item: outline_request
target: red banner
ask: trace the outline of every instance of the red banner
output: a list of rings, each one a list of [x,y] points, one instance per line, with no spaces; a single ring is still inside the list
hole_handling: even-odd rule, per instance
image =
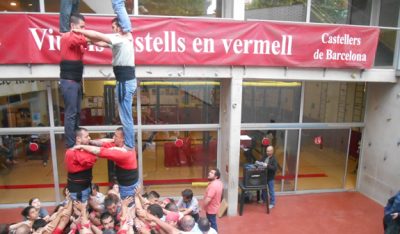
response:
[[[379,28],[336,25],[313,25],[273,22],[208,20],[172,18],[131,18],[134,29],[134,36],[136,64],[157,65],[228,65],[304,67],[357,68],[363,69],[372,67],[375,56],[379,34]],[[38,14],[1,14],[0,19],[0,27],[3,31],[0,35],[0,64],[19,64],[23,63],[42,64],[55,64],[59,62],[60,36],[58,32],[58,15]],[[111,64],[111,49],[98,47],[91,45],[84,58],[86,64]],[[86,16],[86,28],[96,30],[105,33],[111,33],[111,17]]]

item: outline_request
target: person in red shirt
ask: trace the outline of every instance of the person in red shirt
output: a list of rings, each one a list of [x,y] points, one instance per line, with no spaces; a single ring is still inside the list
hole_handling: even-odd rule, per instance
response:
[[[139,185],[138,178],[136,151],[134,150],[130,150],[125,147],[124,136],[124,132],[122,127],[118,127],[115,131],[113,139],[105,139],[94,141],[90,141],[90,145],[76,145],[73,149],[82,149],[95,155],[99,157],[111,160],[115,162],[116,166],[116,175],[119,187],[121,199],[124,199],[129,196],[134,196],[136,187]]]
[[[92,173],[92,169],[97,159],[97,157],[90,153],[86,151],[72,148],[66,150],[64,162],[68,173],[67,178],[67,187],[73,200],[78,200],[83,202],[87,201],[90,195],[91,189]],[[90,138],[88,131],[84,128],[80,128],[76,130],[76,146],[89,144]]]
[[[72,31],[74,29],[83,29],[85,26],[85,19],[81,14],[71,15],[70,21],[71,31],[63,34],[60,43],[60,53],[61,57],[60,68],[60,86],[64,101],[64,126],[66,143],[66,147],[69,148],[73,147],[75,143],[75,137],[74,132],[79,126],[79,120],[82,95],[82,86],[83,64],[82,60],[85,50],[87,47],[87,39],[82,34]]]
[[[221,203],[223,190],[223,184],[220,179],[220,173],[219,169],[213,169],[209,171],[208,175],[208,179],[210,182],[206,189],[204,197],[204,209],[206,213],[207,219],[208,219],[210,223],[212,228],[213,228],[218,232],[216,219],[216,215],[218,212]]]

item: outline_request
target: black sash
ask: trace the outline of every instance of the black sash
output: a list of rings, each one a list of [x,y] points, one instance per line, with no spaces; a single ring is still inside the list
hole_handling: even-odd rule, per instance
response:
[[[81,82],[82,81],[83,71],[83,62],[79,60],[74,61],[70,60],[62,60],[60,64],[60,78],[63,79],[69,80],[73,80],[77,82]]]

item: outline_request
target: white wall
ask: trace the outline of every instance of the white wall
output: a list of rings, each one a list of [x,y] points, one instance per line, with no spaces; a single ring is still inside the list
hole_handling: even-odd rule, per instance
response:
[[[360,165],[358,189],[360,192],[382,204],[386,203],[387,199],[400,189],[400,126],[399,122],[400,118],[400,84],[398,81],[397,84],[377,83],[368,85],[366,113],[365,119],[366,125],[363,136],[362,152],[363,156]]]

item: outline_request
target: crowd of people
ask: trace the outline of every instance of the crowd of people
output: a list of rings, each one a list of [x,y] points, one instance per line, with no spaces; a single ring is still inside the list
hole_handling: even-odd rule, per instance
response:
[[[115,130],[113,138],[107,138],[92,140],[87,129],[80,127],[75,130],[75,141],[74,146],[66,150],[64,162],[67,170],[67,186],[65,190],[66,200],[61,203],[51,216],[43,210],[38,199],[32,199],[27,207],[21,213],[26,220],[8,227],[14,233],[27,233],[28,229],[35,233],[153,233],[216,233],[218,229],[216,219],[222,196],[223,185],[220,179],[220,173],[218,169],[211,169],[208,175],[209,184],[206,190],[203,203],[206,217],[201,218],[199,214],[200,208],[197,200],[190,189],[185,189],[182,193],[182,197],[176,202],[170,198],[159,202],[160,195],[153,190],[147,194],[143,194],[140,187],[138,177],[136,151],[126,149],[125,144],[124,130],[121,126]],[[99,158],[109,159],[115,163],[116,182],[105,196],[99,192],[98,186],[92,184],[92,169]]]
[[[117,16],[111,22],[113,33],[109,34],[85,29],[85,17],[79,13],[79,0],[61,0],[60,13],[60,32],[61,36],[60,47],[60,86],[64,103],[65,158],[64,162],[67,172],[67,186],[64,191],[65,199],[50,213],[42,206],[39,198],[32,198],[21,212],[22,221],[11,225],[1,225],[0,233],[83,233],[87,234],[112,233],[166,233],[170,234],[181,233],[192,233],[213,234],[218,232],[218,228],[216,216],[219,210],[222,198],[223,186],[218,169],[211,169],[208,174],[209,183],[206,189],[202,203],[197,200],[191,189],[184,189],[177,201],[171,198],[160,199],[160,195],[155,191],[144,193],[139,181],[137,155],[135,145],[134,123],[132,116],[132,104],[137,86],[135,71],[135,56],[131,22],[127,13],[124,0],[112,0],[112,7]],[[80,111],[83,92],[83,56],[89,44],[111,48],[113,69],[116,80],[115,97],[122,126],[115,130],[113,138],[92,140],[87,129],[79,126]],[[106,194],[101,193],[98,186],[92,183],[92,168],[100,157],[115,162],[116,181]],[[270,145],[266,147],[266,153],[258,163],[267,168],[268,195],[263,191],[261,203],[269,199],[270,208],[275,207],[274,178],[279,166],[274,156],[274,147]],[[385,233],[400,233],[400,192],[389,200],[384,211],[384,225]],[[0,153],[5,155],[7,164],[17,164],[13,156],[12,141],[6,135],[0,138]],[[250,163],[257,162],[250,149],[244,148],[245,155]],[[270,131],[270,138],[276,141],[276,131]]]
[[[218,169],[211,169],[208,175],[210,182],[205,192],[203,204],[206,217],[200,217],[200,205],[190,189],[182,190],[182,196],[178,201],[168,198],[160,201],[160,195],[154,191],[143,193],[139,182],[134,127],[132,115],[132,104],[137,85],[135,70],[134,45],[133,40],[131,22],[127,13],[124,0],[112,0],[112,7],[117,16],[111,22],[113,33],[107,34],[85,29],[86,24],[84,16],[79,13],[79,0],[61,0],[60,11],[60,32],[61,36],[60,45],[60,89],[63,97],[64,105],[65,157],[64,162],[67,173],[67,185],[64,191],[65,199],[50,215],[42,206],[38,198],[31,199],[28,206],[23,209],[21,213],[23,221],[6,227],[2,232],[21,233],[203,233],[217,233],[216,215],[222,198],[223,185],[220,179],[220,173]],[[89,44],[112,48],[112,65],[116,80],[115,97],[122,126],[115,130],[113,138],[92,140],[87,129],[80,127],[80,111],[83,92],[83,56]],[[113,161],[115,165],[115,183],[108,191],[106,195],[101,194],[98,186],[92,183],[92,169],[99,158]],[[12,162],[12,157],[6,159]]]
[[[201,217],[200,213],[201,207],[192,190],[188,189],[183,190],[180,198],[176,201],[172,198],[160,199],[160,194],[155,191],[143,193],[141,185],[135,188],[134,195],[123,198],[118,183],[110,187],[106,194],[102,194],[97,184],[92,184],[87,201],[83,202],[82,199],[76,199],[68,189],[64,189],[65,200],[55,207],[54,211],[50,213],[42,206],[39,198],[32,198],[21,213],[22,221],[11,225],[3,226],[0,233],[83,233],[87,234],[110,233],[193,233],[211,234],[217,233],[216,213],[221,201],[222,184],[219,179],[220,173],[217,169],[211,169],[208,175],[210,183],[206,190],[204,197],[203,208],[208,217]]]
[[[7,227],[10,232],[17,233],[142,233],[218,233],[217,217],[222,197],[223,189],[219,169],[211,169],[208,174],[209,183],[205,191],[202,210],[192,190],[188,189],[183,190],[180,198],[175,202],[171,197],[160,201],[160,195],[154,191],[143,194],[138,177],[138,167],[132,111],[132,102],[137,86],[135,71],[135,56],[131,22],[127,13],[124,0],[112,0],[112,7],[117,16],[111,22],[113,33],[108,34],[86,29],[85,17],[79,13],[79,0],[61,0],[60,13],[60,32],[61,36],[60,47],[60,88],[64,102],[65,157],[64,162],[67,173],[67,185],[65,189],[65,200],[50,214],[42,207],[38,198],[31,199],[28,206],[24,208],[21,214],[25,220]],[[83,56],[89,44],[111,48],[113,69],[116,80],[115,97],[122,126],[115,130],[113,138],[92,140],[88,130],[79,126],[80,110],[83,91]],[[114,162],[116,180],[105,196],[101,193],[98,186],[92,183],[92,168],[100,157]],[[272,146],[267,148],[267,154],[260,161],[268,170],[268,183],[271,208],[275,206],[274,185],[274,177],[277,165]],[[205,212],[205,217],[201,217],[201,210]],[[8,156],[7,160],[12,162],[13,158]],[[265,193],[262,200],[268,199]]]

